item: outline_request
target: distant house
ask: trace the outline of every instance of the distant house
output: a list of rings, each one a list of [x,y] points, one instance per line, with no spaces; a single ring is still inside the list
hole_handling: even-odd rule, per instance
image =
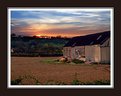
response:
[[[82,60],[87,62],[91,62],[106,63],[110,63],[110,31],[105,31],[107,32],[104,32],[93,34],[82,36],[74,37],[65,45],[63,49],[63,53],[64,57],[68,59],[68,60],[77,59]]]

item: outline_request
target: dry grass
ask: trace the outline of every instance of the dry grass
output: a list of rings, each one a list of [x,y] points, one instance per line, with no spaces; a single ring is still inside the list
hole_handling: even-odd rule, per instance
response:
[[[71,81],[75,79],[75,73],[77,78],[77,79],[83,82],[98,80],[110,80],[110,65],[93,65],[81,64],[83,65],[77,64],[52,64],[44,62],[41,61],[51,59],[56,59],[59,57],[12,57],[11,71],[11,75],[12,79],[13,80],[19,77],[20,76],[32,76],[38,80],[41,84],[45,84],[49,81],[55,81],[66,82],[66,84],[70,84]],[[25,80],[26,84],[32,84],[32,80],[28,79]]]

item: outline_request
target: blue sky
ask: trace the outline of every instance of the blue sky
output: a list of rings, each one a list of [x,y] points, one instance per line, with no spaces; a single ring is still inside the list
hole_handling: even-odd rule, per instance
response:
[[[32,35],[49,36],[58,36],[58,35],[70,37],[83,35],[100,32],[106,31],[110,30],[110,10],[98,9],[46,9],[30,10],[24,9],[26,10],[11,10],[11,32],[20,35],[27,35],[34,36]]]

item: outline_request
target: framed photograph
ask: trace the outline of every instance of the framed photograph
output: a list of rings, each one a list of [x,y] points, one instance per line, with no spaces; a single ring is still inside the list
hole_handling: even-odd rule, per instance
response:
[[[30,7],[30,8],[9,7],[8,9],[8,53],[9,51],[8,58],[8,88],[114,88],[114,50],[113,52],[114,46],[114,24],[113,26],[114,18],[113,20],[114,14],[114,9],[111,7],[101,7],[95,8],[91,7],[59,8],[61,7],[55,8],[38,8],[34,7],[34,8]]]
[[[46,0],[41,2],[34,0],[23,0],[19,1],[15,0],[0,0],[0,8],[1,16],[0,20],[1,28],[0,37],[1,45],[0,49],[1,51],[0,58],[1,62],[0,67],[0,96],[41,96],[39,95],[45,96],[52,95],[71,96],[69,95],[76,96],[74,95],[81,96],[117,96],[121,94],[120,87],[120,70],[121,66],[120,61],[120,16],[121,16],[118,1],[108,0],[84,0],[70,1],[64,0],[58,1],[50,0],[52,1]]]

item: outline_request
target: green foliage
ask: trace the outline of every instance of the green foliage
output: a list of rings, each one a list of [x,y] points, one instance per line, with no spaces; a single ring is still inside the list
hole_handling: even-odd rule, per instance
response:
[[[11,85],[20,85],[22,81],[22,78],[20,77],[16,79],[11,81]]]
[[[74,85],[80,85],[80,81],[78,80],[73,80],[71,84]]]
[[[40,56],[62,56],[62,51],[63,47],[69,40],[70,39],[62,38],[50,38],[52,39],[48,38],[40,38],[24,37],[14,37],[13,35],[11,43],[11,47],[14,48],[14,53],[13,51],[12,56],[17,56],[15,55],[20,56],[38,56],[38,55]],[[37,55],[33,55],[35,54],[39,54]]]
[[[110,85],[110,80],[97,80],[93,81],[81,82],[78,78],[78,73],[75,73],[74,76],[74,78],[71,83],[70,81],[71,86],[72,85]],[[22,82],[25,80],[30,80],[28,79],[34,80],[33,83],[35,85],[40,85],[42,84],[38,81],[40,80],[37,80],[34,76],[28,75],[24,75],[26,76],[20,76],[16,79],[11,81],[11,85],[22,85],[26,84]],[[67,83],[60,81],[49,80],[44,84],[47,85],[69,85]]]
[[[96,62],[93,62],[90,64],[95,64],[96,65],[100,63]]]
[[[110,80],[96,80],[95,82],[94,80],[94,85],[109,85],[110,84]]]
[[[84,61],[76,59],[73,59],[72,62],[77,64],[84,63]]]
[[[55,59],[50,58],[46,59],[40,60],[41,63],[50,64],[64,64],[67,63],[59,60],[60,59]]]
[[[74,75],[74,79],[71,84],[74,85],[79,85],[80,83],[80,81],[78,79],[78,73],[75,73]]]
[[[81,82],[81,81],[77,79],[73,79],[75,80],[71,80],[73,81],[69,84],[74,85],[110,85],[110,80],[99,80],[88,82],[90,81],[86,82]],[[60,81],[49,80],[44,84],[47,85],[69,85],[67,83]]]
[[[47,59],[40,60],[40,62],[47,64],[56,64],[58,61],[55,60],[50,58],[49,60],[49,58]]]
[[[40,83],[39,80],[38,80],[33,76],[29,75],[25,75],[24,77],[23,75],[23,79],[30,79],[34,80],[34,84],[37,85],[41,84]]]
[[[90,82],[89,81],[87,82],[82,82],[78,80],[73,80],[72,83],[74,85],[110,85],[110,80],[98,80]]]
[[[65,83],[60,81],[49,80],[44,84],[47,85],[67,85]]]
[[[34,76],[26,75],[25,76],[21,76],[16,79],[11,81],[11,85],[23,85],[23,82],[21,82],[27,79],[31,79],[35,81],[33,82],[35,85],[39,85],[40,83]]]

